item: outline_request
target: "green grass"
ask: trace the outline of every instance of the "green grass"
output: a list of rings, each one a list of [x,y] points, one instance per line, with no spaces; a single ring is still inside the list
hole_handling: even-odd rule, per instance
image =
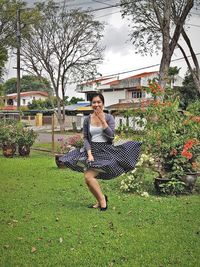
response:
[[[39,143],[35,142],[32,147],[34,149],[41,149],[42,150],[43,149],[51,151],[52,149],[52,143]],[[56,142],[55,145],[56,150],[59,144]]]
[[[0,265],[9,267],[16,266],[25,267],[40,266],[44,267],[48,266],[91,267],[101,266],[154,267],[168,266],[189,267],[198,267],[200,260],[200,215],[199,210],[200,200],[199,195],[195,195],[176,197],[159,197],[152,195],[148,198],[144,198],[134,195],[121,193],[119,189],[119,178],[113,180],[100,182],[103,190],[109,197],[109,209],[105,212],[99,212],[98,210],[88,209],[87,205],[95,201],[85,186],[82,174],[57,168],[51,155],[44,153],[32,152],[31,157],[26,159],[18,157],[11,159],[3,158],[0,154],[0,197],[1,225],[1,258]],[[31,253],[33,247],[37,250]]]

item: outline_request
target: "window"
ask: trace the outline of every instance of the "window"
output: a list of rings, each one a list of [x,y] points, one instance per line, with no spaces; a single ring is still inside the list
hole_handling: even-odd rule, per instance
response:
[[[141,98],[142,96],[142,92],[140,91],[132,91],[132,98]]]
[[[132,98],[145,98],[145,92],[137,91],[132,91]]]
[[[24,99],[22,99],[23,102],[22,102],[24,106],[26,104],[26,100]]]

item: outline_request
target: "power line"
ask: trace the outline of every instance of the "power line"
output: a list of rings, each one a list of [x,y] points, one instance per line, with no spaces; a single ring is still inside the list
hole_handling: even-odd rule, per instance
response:
[[[102,76],[105,77],[112,77],[122,74],[124,74],[137,71],[142,70],[148,69],[154,67],[156,67],[160,65],[160,63],[158,64],[156,64],[148,66],[135,69],[127,71],[115,73],[113,74]],[[171,60],[171,62],[180,61],[178,60],[182,60],[185,58],[183,57],[180,58]],[[195,54],[196,56],[200,55],[200,53],[198,53]],[[187,58],[191,57],[191,55],[189,56],[187,56]]]
[[[104,7],[93,9],[89,9],[84,11],[87,12],[89,12],[87,13],[94,12],[104,10],[112,8],[120,7],[124,5],[126,5],[126,3],[122,4],[120,3],[118,3],[114,5],[111,5]],[[59,5],[60,4],[65,3],[63,2],[58,2],[60,3],[55,3]],[[67,6],[69,7],[73,7],[72,4],[71,6]],[[81,5],[81,3],[78,5],[76,6],[79,6]],[[88,2],[91,4],[92,4],[92,2]],[[83,5],[86,3],[82,3]]]
[[[87,5],[88,7],[88,4],[95,4],[96,0],[94,3],[93,0],[90,1],[92,2],[85,2],[76,4],[72,4],[68,5],[67,6],[71,8],[71,7],[74,8],[72,7],[86,6]],[[56,4],[66,4],[66,1],[59,1],[61,2],[56,2]],[[112,1],[114,0],[106,0],[106,2]],[[104,4],[106,3],[101,3]],[[119,4],[121,3],[116,3]]]
[[[193,24],[187,23],[185,24],[187,25],[197,27],[199,27],[200,29],[200,25]]]
[[[111,6],[111,4],[110,4],[96,0],[92,0],[93,2],[103,4],[109,6]]]
[[[96,78],[96,79],[109,78],[115,77],[119,75],[125,74],[137,71],[148,69],[154,67],[160,66],[160,63],[159,63],[157,64],[156,64],[148,66],[135,69],[127,71],[119,72],[113,74],[101,76]],[[183,57],[179,57],[181,58],[171,60],[171,62],[174,62],[186,59]],[[72,81],[67,84],[75,84],[76,82],[77,81]],[[199,56],[200,55],[200,51],[199,53],[194,54],[197,56]],[[187,56],[187,58],[191,57],[191,55],[189,56]]]
[[[94,18],[97,19],[103,17],[109,16],[115,14],[120,13],[122,11],[118,11],[110,13],[100,16]]]

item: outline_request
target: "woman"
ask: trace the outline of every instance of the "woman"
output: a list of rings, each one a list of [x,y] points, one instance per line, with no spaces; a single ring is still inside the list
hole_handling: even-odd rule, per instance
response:
[[[115,122],[113,116],[103,112],[104,106],[104,99],[103,95],[99,93],[95,93],[91,99],[91,105],[93,110],[92,114],[85,118],[83,128],[84,144],[84,148],[80,150],[78,149],[73,150],[60,158],[59,160],[65,163],[66,166],[76,171],[84,172],[85,181],[89,189],[97,200],[97,204],[88,207],[95,208],[99,208],[101,212],[106,210],[108,200],[107,196],[103,194],[97,179],[111,179],[131,170],[134,169],[140,150],[141,143],[139,142],[130,141],[118,146],[114,146],[113,143],[115,128]]]

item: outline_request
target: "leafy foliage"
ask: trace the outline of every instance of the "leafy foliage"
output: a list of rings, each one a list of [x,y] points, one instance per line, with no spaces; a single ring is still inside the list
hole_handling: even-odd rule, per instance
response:
[[[161,184],[159,186],[161,193],[162,193],[170,195],[178,195],[186,192],[185,185],[185,183],[177,179],[173,178],[169,181],[169,182]]]
[[[22,123],[19,122],[15,120],[5,120],[0,122],[0,144],[1,146],[5,146],[16,145],[23,146],[23,145],[31,147],[33,144],[37,136],[37,135],[33,130],[24,128]]]
[[[134,112],[134,115],[140,117],[142,122],[146,118],[146,122],[144,130],[144,135],[140,137],[143,141],[143,147],[147,154],[152,153],[155,159],[155,168],[161,177],[174,178],[181,179],[185,173],[199,170],[198,169],[197,159],[200,152],[200,117],[188,112],[179,111],[179,97],[170,89],[167,91],[162,91],[159,85],[155,82],[150,82],[149,87],[145,89],[154,95],[154,97],[163,95],[162,99],[151,101],[147,100],[141,101],[141,109]]]
[[[183,86],[178,89],[179,93],[180,91],[180,96],[181,106],[183,109],[187,109],[187,106],[191,103],[198,100],[200,97],[200,93],[199,93],[197,88],[194,82],[192,74],[188,71],[184,77]]]
[[[23,10],[23,13],[22,11],[20,17],[21,23],[21,30],[20,28],[21,35],[21,39],[23,39],[28,33],[30,29],[30,25],[34,22],[39,21],[39,14],[37,10],[33,9],[26,9],[26,1],[0,0],[0,78],[2,77],[3,69],[6,61],[8,57],[8,49],[12,47],[16,48],[17,47],[16,36],[16,13],[17,9]]]
[[[42,91],[47,92],[51,95],[53,91],[51,86],[49,82],[46,78],[40,77],[40,78],[36,76],[30,75],[23,75],[21,79],[20,90],[21,92],[34,91]],[[9,78],[3,85],[5,95],[6,94],[17,93],[17,79],[15,78]]]

